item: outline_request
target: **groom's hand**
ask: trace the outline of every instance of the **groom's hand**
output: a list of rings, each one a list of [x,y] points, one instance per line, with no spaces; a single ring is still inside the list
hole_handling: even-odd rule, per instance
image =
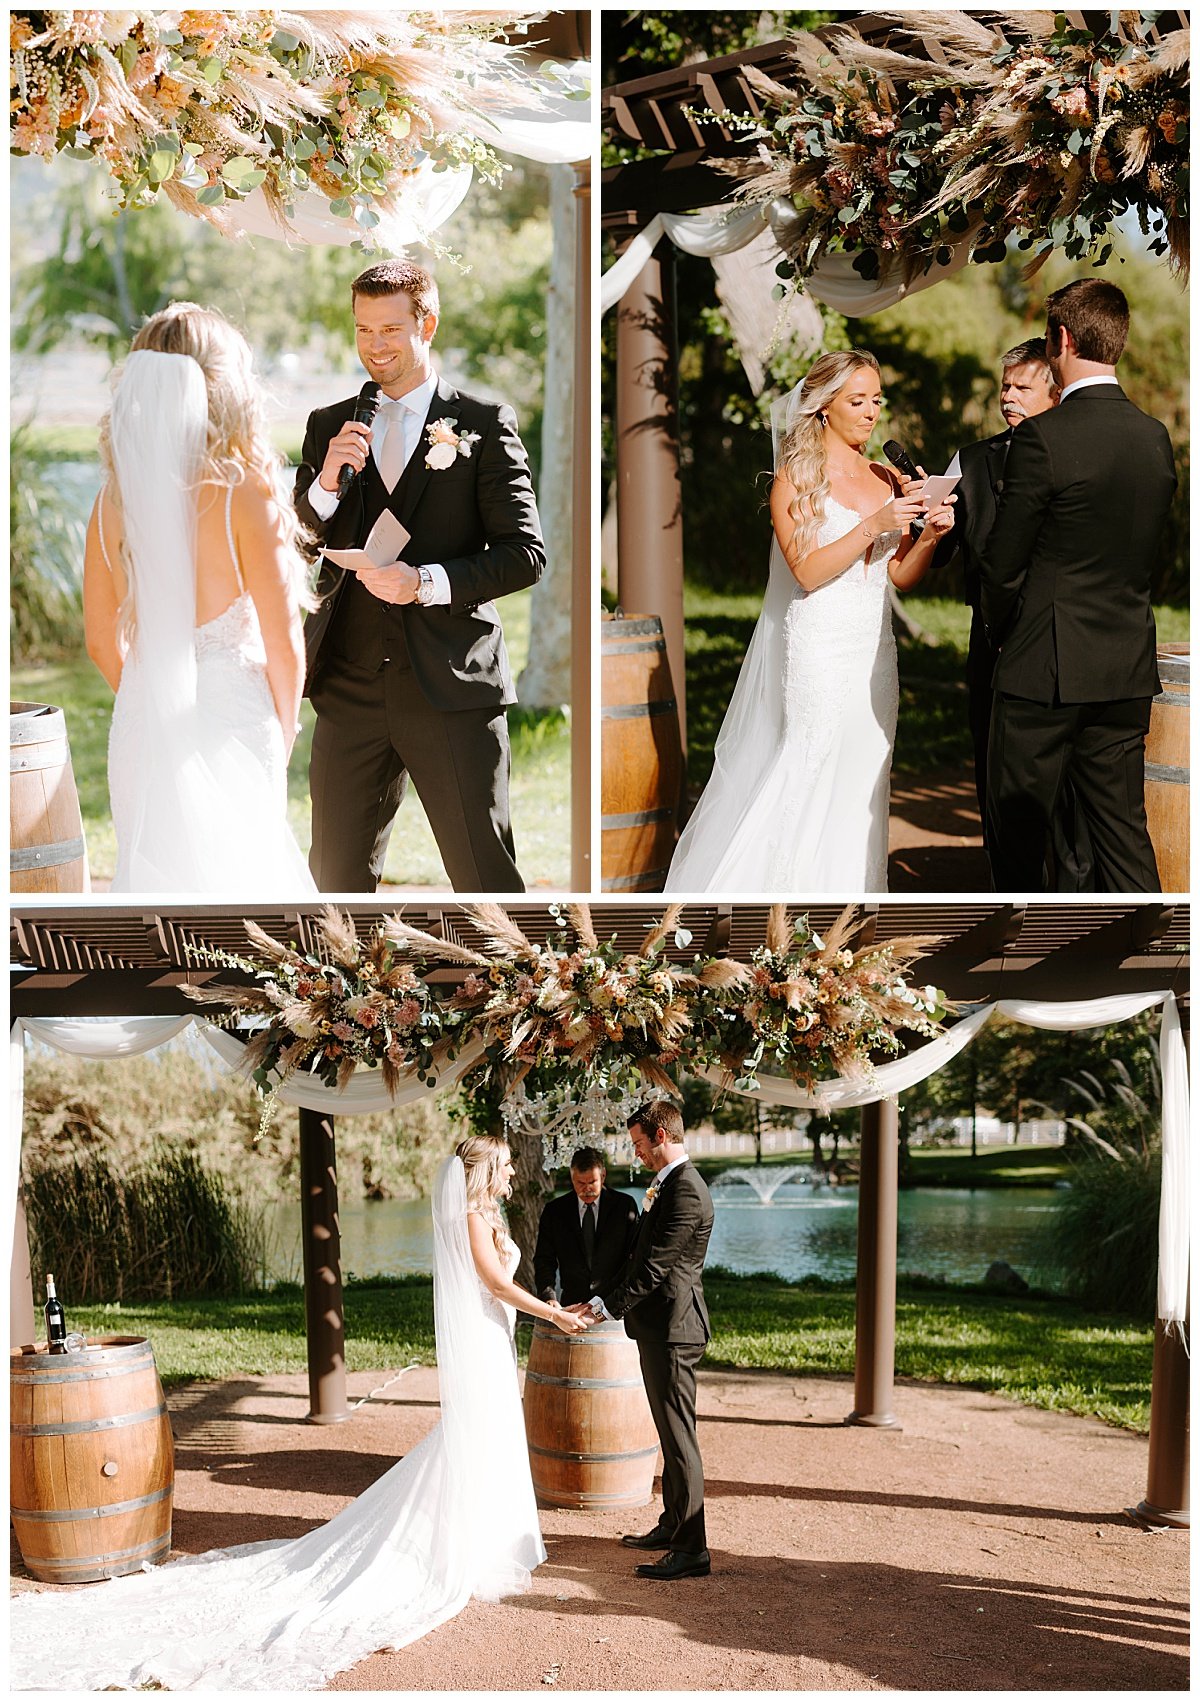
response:
[[[343,466],[349,464],[358,472],[362,471],[369,453],[371,438],[370,428],[358,421],[351,419],[345,423],[330,442],[318,481],[329,494],[337,490],[339,475]]]
[[[416,569],[403,562],[397,562],[389,566],[380,568],[362,568],[357,575],[366,589],[379,600],[392,604],[408,604],[416,602],[421,579]]]

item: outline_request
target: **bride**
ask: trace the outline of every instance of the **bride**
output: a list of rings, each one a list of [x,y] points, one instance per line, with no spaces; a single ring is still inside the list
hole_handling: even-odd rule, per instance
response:
[[[230,892],[280,898],[316,890],[286,821],[287,760],[296,735],[303,671],[301,607],[310,605],[294,512],[275,492],[277,457],[269,445],[245,339],[218,313],[184,301],[151,317],[135,337],[101,430],[101,459],[107,478],[89,519],[84,571],[84,618],[88,652],[116,695],[109,742],[109,790],[118,851],[113,892]]]
[[[774,537],[763,609],[717,741],[712,775],[675,851],[664,888],[669,892],[870,892],[886,890],[890,769],[898,705],[898,675],[887,588],[911,589],[929,568],[936,542],[952,525],[951,501],[932,509],[886,466],[867,460],[864,450],[879,418],[882,402],[878,363],[870,353],[852,350],[822,354],[772,417],[777,466],[770,499]],[[910,523],[923,514],[926,526],[914,543]]]
[[[492,1601],[528,1589],[531,1571],[545,1560],[529,1468],[512,1334],[516,1308],[551,1321],[567,1335],[584,1332],[583,1319],[534,1297],[511,1280],[521,1254],[504,1230],[497,1199],[507,1195],[513,1170],[507,1145],[495,1136],[473,1136],[463,1140],[438,1172],[434,1194],[434,1301],[441,1421],[424,1440],[330,1522],[293,1541],[257,1543],[185,1558],[139,1575],[74,1590],[66,1599],[56,1590],[20,1595],[12,1600],[10,1689],[81,1690],[105,1689],[313,1690],[378,1650],[403,1648],[460,1612],[472,1596]]]

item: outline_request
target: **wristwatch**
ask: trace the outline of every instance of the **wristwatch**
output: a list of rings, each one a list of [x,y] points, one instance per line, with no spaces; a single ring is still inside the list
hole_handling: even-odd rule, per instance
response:
[[[433,576],[428,567],[419,565],[416,569],[419,581],[416,597],[417,603],[422,606],[429,606],[434,590],[434,583]]]

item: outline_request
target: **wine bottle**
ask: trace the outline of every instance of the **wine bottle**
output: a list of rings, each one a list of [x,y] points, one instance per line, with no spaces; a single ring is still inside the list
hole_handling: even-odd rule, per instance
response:
[[[67,1331],[65,1313],[63,1307],[56,1294],[54,1274],[47,1274],[46,1279],[47,1299],[44,1311],[46,1326],[48,1349],[50,1353],[62,1353],[66,1351],[65,1343]]]

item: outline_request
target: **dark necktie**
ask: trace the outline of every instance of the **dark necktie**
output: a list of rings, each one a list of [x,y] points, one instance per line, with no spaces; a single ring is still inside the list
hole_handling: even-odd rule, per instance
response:
[[[581,1227],[585,1257],[590,1270],[593,1261],[596,1237],[595,1205],[587,1204],[584,1209]]]

